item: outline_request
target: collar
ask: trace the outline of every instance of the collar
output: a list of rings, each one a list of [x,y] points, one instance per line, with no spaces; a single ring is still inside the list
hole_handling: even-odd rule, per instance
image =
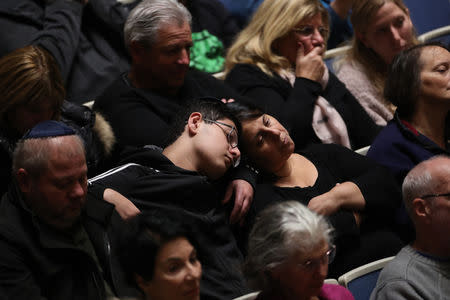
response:
[[[436,154],[446,153],[449,154],[450,152],[450,114],[447,115],[446,122],[445,133],[446,145],[446,149],[443,149],[440,147],[427,137],[419,132],[413,125],[405,120],[402,120],[399,116],[397,110],[394,114],[393,120],[396,124],[404,136],[409,139],[423,146],[427,150]]]

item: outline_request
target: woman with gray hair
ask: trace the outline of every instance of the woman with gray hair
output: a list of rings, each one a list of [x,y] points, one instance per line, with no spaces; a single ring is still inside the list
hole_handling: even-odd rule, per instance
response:
[[[244,272],[251,288],[263,291],[258,295],[257,300],[276,299],[354,299],[350,292],[341,286],[324,284],[328,269],[328,264],[332,262],[335,254],[335,247],[332,243],[331,234],[333,230],[324,218],[311,211],[305,206],[296,201],[287,201],[270,206],[261,212],[254,225],[249,237],[247,261],[244,266]]]

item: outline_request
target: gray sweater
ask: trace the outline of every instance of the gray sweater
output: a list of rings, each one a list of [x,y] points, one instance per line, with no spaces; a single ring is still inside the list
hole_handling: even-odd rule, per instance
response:
[[[397,255],[382,271],[379,277],[375,288],[371,295],[370,300],[382,300],[387,299],[392,300],[409,299],[422,299],[437,300],[450,299],[450,260],[443,261],[434,259],[423,255],[419,253],[410,246],[405,246]]]

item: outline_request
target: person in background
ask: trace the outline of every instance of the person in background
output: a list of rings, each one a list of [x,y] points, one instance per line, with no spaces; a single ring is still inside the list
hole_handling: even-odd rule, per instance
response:
[[[318,0],[283,0],[271,1],[263,1],[248,25],[240,34],[229,50],[226,60],[226,82],[243,95],[251,99],[252,103],[277,118],[290,132],[298,148],[314,143],[336,143],[352,149],[356,149],[370,145],[380,129],[367,114],[358,102],[334,74],[328,71],[322,57],[328,36],[328,13]]]
[[[415,165],[435,155],[450,155],[450,120],[449,116],[450,106],[450,52],[446,47],[438,43],[425,43],[413,47],[400,53],[393,61],[387,78],[384,96],[397,107],[394,117],[380,133],[374,141],[366,156],[387,167],[394,175],[398,185],[401,186],[405,176]],[[401,208],[398,215],[400,233],[407,242],[414,238],[414,229],[409,221],[405,210]]]
[[[129,12],[129,6],[114,0],[4,0],[0,2],[0,27],[4,29],[0,37],[0,57],[5,55],[16,49],[31,45],[38,46],[49,52],[54,58],[59,68],[67,92],[66,100],[80,104],[94,100],[118,75],[129,68],[129,57],[123,45],[123,36],[122,31],[123,25]]]
[[[150,300],[200,300],[200,280],[202,272],[202,268],[197,251],[198,246],[194,236],[194,230],[191,224],[184,221],[181,213],[167,211],[165,214],[153,213],[141,213],[128,222],[127,230],[121,236],[121,262],[125,269],[129,280],[137,285],[143,294],[141,298]]]
[[[163,215],[167,211],[176,208],[182,210],[183,218],[197,226],[196,237],[198,244],[197,250],[202,253],[203,271],[200,294],[203,299],[232,299],[241,295],[248,291],[239,267],[244,259],[237,245],[229,219],[230,208],[221,203],[227,182],[226,172],[238,164],[240,157],[238,142],[240,124],[224,103],[216,99],[191,101],[177,113],[171,129],[168,133],[168,145],[165,149],[149,146],[124,151],[118,167],[91,179],[90,182],[115,190],[125,196],[142,212],[154,212]]]
[[[352,42],[351,47],[345,55],[335,63],[336,74],[360,103],[374,121],[379,125],[384,126],[392,119],[395,108],[390,101],[383,96],[383,92],[388,69],[395,55],[413,45],[418,43],[408,9],[402,0],[359,0],[354,2],[352,9],[351,20],[355,32]]]
[[[324,218],[311,211],[303,205],[295,201],[287,201],[270,206],[260,213],[251,231],[248,244],[248,255],[244,267],[244,273],[250,285],[253,289],[261,291],[255,299],[260,300],[283,299],[319,299],[323,300],[330,299],[353,300],[352,294],[342,286],[331,284],[324,284],[324,280],[327,276],[328,266],[333,260],[336,249],[332,242],[332,228]]]
[[[83,141],[76,135],[74,130],[62,123],[51,120],[38,123],[18,142],[13,154],[13,168],[14,180],[8,192],[3,196],[0,207],[0,290],[10,299],[77,299],[98,299],[104,300],[123,295],[132,295],[124,293],[128,287],[122,282],[117,280],[120,274],[120,269],[116,267],[113,251],[110,251],[112,223],[120,224],[121,219],[114,211],[114,206],[102,200],[87,198],[87,169]],[[104,193],[105,197],[109,197],[103,189],[90,186],[90,192]]]
[[[53,57],[43,48],[36,46],[27,46],[15,50],[0,58],[0,194],[6,192],[11,179],[12,155],[18,140],[35,125],[42,121],[49,120],[59,120],[68,125],[82,137],[85,147],[88,170],[91,176],[97,173],[111,152],[115,141],[114,135],[110,126],[100,114],[96,114],[87,107],[72,103],[64,100],[66,95],[59,69]]]
[[[370,299],[375,300],[393,299],[397,300],[404,299],[447,299],[450,294],[450,238],[448,234],[450,227],[450,170],[450,157],[439,155],[422,162],[413,168],[407,175],[403,183],[403,198],[407,211],[413,222],[416,230],[416,236],[413,242],[402,249],[391,262],[384,267],[379,277]]]
[[[330,36],[327,45],[329,49],[335,48],[347,40],[350,39],[353,33],[349,18],[348,17],[351,11],[351,7],[353,0],[321,0],[321,2],[328,11],[330,18]],[[236,20],[241,28],[245,27],[263,0],[220,0],[231,13]]]
[[[335,229],[335,241],[337,249],[336,259],[329,269],[331,277],[335,278],[352,269],[369,262],[396,254],[403,244],[390,228],[394,216],[394,212],[400,205],[401,200],[400,191],[388,170],[368,159],[342,146],[318,144],[301,149],[296,149],[288,131],[272,116],[250,106],[237,103],[227,104],[235,113],[242,125],[241,149],[248,159],[247,163],[259,170],[260,179],[257,185],[253,204],[246,218],[246,225],[242,231],[245,244],[247,229],[252,226],[256,216],[262,210],[273,203],[294,200],[306,205],[312,210],[327,217]]]
[[[215,97],[219,99],[240,99],[239,95],[219,80],[208,74],[189,68],[189,53],[192,46],[191,27],[191,15],[184,5],[175,0],[147,0],[139,3],[130,14],[124,27],[125,42],[132,59],[131,69],[126,73],[122,74],[95,102],[93,108],[105,116],[112,128],[116,137],[119,148],[123,146],[134,146],[155,145],[161,147],[166,146],[166,137],[174,117],[189,101],[203,97]],[[232,215],[233,223],[244,216],[253,195],[254,174],[243,166],[235,176],[235,180],[229,184],[230,191],[225,196],[224,202],[232,201],[234,196],[235,211]]]
[[[187,7],[192,16],[192,39],[193,45],[190,52],[190,67],[209,73],[216,73],[223,71],[225,51],[231,44],[235,36],[240,30],[238,26],[227,10],[219,0],[178,0]]]

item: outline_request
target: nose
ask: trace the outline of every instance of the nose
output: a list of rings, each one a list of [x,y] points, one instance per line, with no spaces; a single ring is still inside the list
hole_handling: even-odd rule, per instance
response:
[[[390,28],[392,40],[395,42],[396,46],[403,46],[401,45],[400,44],[402,39],[398,30],[398,29],[393,26],[391,26],[391,30]]]
[[[235,161],[239,158],[241,154],[239,148],[237,147],[232,148],[230,144],[229,149],[230,153],[232,154]]]
[[[325,279],[327,275],[328,271],[328,262],[320,262],[317,269],[317,273],[320,277]]]
[[[190,61],[190,59],[189,50],[185,48],[183,49],[182,49],[179,57],[177,63],[183,65],[189,65]]]
[[[85,192],[86,190],[82,183],[78,182],[76,182],[72,189],[70,194],[71,198],[78,198],[83,197],[85,196]]]
[[[188,271],[186,277],[189,280],[196,280],[200,279],[202,272],[202,268],[200,263],[196,263],[198,264],[189,264],[188,269]]]
[[[312,44],[315,46],[320,46],[324,45],[324,37],[322,36],[317,28],[316,29],[315,27],[314,32],[311,38],[312,38]]]
[[[279,129],[272,127],[266,127],[265,129],[264,127],[264,132],[263,132],[265,137],[270,139],[274,139],[278,140],[280,137],[281,131]]]

